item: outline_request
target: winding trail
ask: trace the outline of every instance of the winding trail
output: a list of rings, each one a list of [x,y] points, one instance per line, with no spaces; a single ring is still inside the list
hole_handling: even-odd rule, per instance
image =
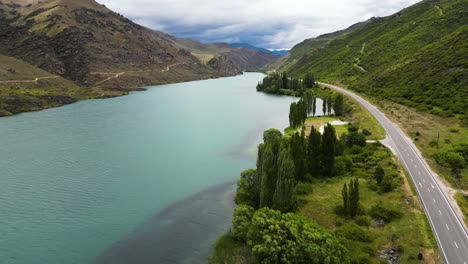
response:
[[[125,74],[130,73],[144,72],[155,71],[152,69],[146,69],[148,70],[130,71],[126,71],[117,73],[101,72],[93,72],[89,74],[94,75],[114,75],[112,76],[107,78],[93,85],[98,86],[113,79],[119,78],[121,76]],[[183,62],[181,63],[177,63],[166,66],[165,68],[161,70],[162,73],[170,71],[172,67],[174,67],[178,65],[184,64]]]
[[[410,139],[404,133],[399,126],[393,123],[379,110],[373,105],[361,97],[345,89],[332,85],[324,83],[319,84],[329,87],[352,97],[370,111],[382,126],[387,133],[387,138],[381,142],[389,147],[408,172],[413,182],[423,206],[437,241],[445,263],[450,264],[468,264],[468,232],[461,216],[456,213],[456,204],[451,203],[446,192],[443,189],[443,185],[439,181],[438,176],[432,171],[419,151]]]
[[[40,77],[36,78],[33,80],[10,80],[0,81],[0,83],[35,83],[39,81],[39,80],[50,79],[56,78],[60,78],[62,76],[58,76],[54,75],[55,76]]]

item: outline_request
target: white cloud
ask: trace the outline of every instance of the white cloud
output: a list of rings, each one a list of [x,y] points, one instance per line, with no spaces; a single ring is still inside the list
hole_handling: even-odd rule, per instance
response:
[[[353,24],[367,19],[373,16],[387,16],[421,0],[280,0],[240,0],[234,1],[212,0],[96,0],[111,9],[132,18],[136,22],[148,27],[172,33],[178,33],[184,35],[180,37],[195,36],[198,40],[213,41],[218,40],[225,41],[232,39],[246,40],[270,48],[279,48],[290,47],[304,39],[346,28]]]

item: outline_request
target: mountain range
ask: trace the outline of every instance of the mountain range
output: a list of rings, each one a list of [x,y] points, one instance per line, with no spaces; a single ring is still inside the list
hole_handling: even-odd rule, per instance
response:
[[[212,78],[242,74],[242,70],[259,68],[279,57],[262,51],[231,47],[227,43],[207,44],[175,37],[140,26],[121,15],[92,0],[0,0],[0,69],[0,115],[47,108],[87,98],[120,96],[143,86]],[[39,73],[31,77],[29,73]]]
[[[243,47],[249,49],[256,50],[260,50],[266,53],[275,54],[273,55],[278,55],[282,56],[289,52],[287,51],[289,50],[271,50],[264,48],[257,47],[247,43],[229,43],[229,45],[236,48]]]

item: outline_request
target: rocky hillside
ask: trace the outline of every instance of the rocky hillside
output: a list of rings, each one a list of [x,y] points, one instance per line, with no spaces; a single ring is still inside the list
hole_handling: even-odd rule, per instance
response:
[[[1,0],[0,6],[0,53],[20,59],[49,72],[74,81],[81,85],[111,84],[108,87],[124,86],[119,88],[126,89],[133,88],[121,83],[102,81],[114,76],[118,73],[122,73],[119,79],[131,78],[141,80],[131,85],[154,84],[176,82],[220,76],[216,71],[199,63],[198,59],[186,51],[168,43],[155,36],[152,31],[137,24],[97,3],[93,0],[24,0],[20,1],[12,0]]]
[[[119,96],[143,86],[195,80],[236,75],[240,73],[240,69],[227,59],[218,61],[215,68],[209,67],[188,51],[162,39],[151,30],[136,24],[124,17],[91,0],[0,0],[0,66],[0,115],[47,108],[88,98]]]
[[[467,111],[468,63],[468,0],[424,0],[391,16],[375,19],[355,30],[326,44],[325,46],[303,56],[287,70],[294,75],[302,76],[311,71],[321,80],[336,81],[342,82],[354,90],[384,99],[389,99],[393,101],[443,116],[461,115]]]
[[[233,47],[226,43],[212,43],[206,44],[194,40],[179,38],[157,31],[154,33],[160,38],[178,47],[189,51],[202,60],[207,57],[215,57],[223,54],[228,60],[221,60],[227,63],[230,61],[236,66],[242,70],[253,70],[258,69],[272,62],[280,57],[280,55],[265,52],[261,50],[242,47]],[[206,60],[207,63],[210,60]]]

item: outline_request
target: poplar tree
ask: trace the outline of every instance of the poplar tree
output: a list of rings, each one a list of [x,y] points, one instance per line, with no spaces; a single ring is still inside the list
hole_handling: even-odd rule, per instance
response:
[[[280,211],[284,213],[294,211],[296,204],[295,200],[294,189],[296,184],[295,175],[295,169],[293,160],[291,158],[289,147],[285,143],[280,152],[278,158],[278,164],[277,179],[275,191],[273,197],[272,208]]]
[[[335,112],[335,115],[340,116],[342,116],[344,111],[344,98],[342,94],[338,94],[335,98],[334,102],[333,103],[333,108]]]
[[[264,142],[264,146],[262,147],[261,160],[260,164],[261,166],[260,171],[257,167],[257,174],[259,170],[262,175],[258,174],[261,178],[260,205],[260,207],[271,206],[272,201],[277,179],[277,160],[280,142],[282,137],[282,133],[275,129],[270,129],[265,131],[263,136]]]
[[[328,98],[327,96],[327,102],[326,100],[327,104],[327,107],[328,115],[331,115],[332,108],[333,102],[332,98],[329,96]]]
[[[307,148],[308,164],[309,172],[313,177],[317,177],[320,175],[321,169],[321,162],[322,158],[321,151],[322,151],[321,146],[322,136],[312,125],[311,130],[311,131],[308,138],[308,150]]]
[[[322,101],[322,107],[323,115],[325,116],[327,112],[327,97],[324,97]]]
[[[314,117],[316,113],[316,100],[317,102],[316,97],[313,98],[313,102],[312,113]]]
[[[358,179],[354,179],[356,180],[351,180],[349,186],[350,186],[349,203],[350,204],[349,209],[350,217],[353,218],[356,216],[358,210],[359,202],[359,183]]]
[[[298,181],[304,181],[304,177],[307,172],[307,140],[303,130],[301,134],[295,133],[292,135],[290,143],[291,147],[291,155],[294,162],[296,179]]]
[[[343,212],[347,217],[349,214],[349,203],[348,190],[346,182],[343,186],[342,190],[343,206]]]
[[[325,127],[324,132],[322,138],[322,151],[323,175],[326,177],[331,177],[335,175],[335,169],[334,165],[335,161],[335,147],[337,139],[336,138],[336,133],[334,128],[329,122]]]

